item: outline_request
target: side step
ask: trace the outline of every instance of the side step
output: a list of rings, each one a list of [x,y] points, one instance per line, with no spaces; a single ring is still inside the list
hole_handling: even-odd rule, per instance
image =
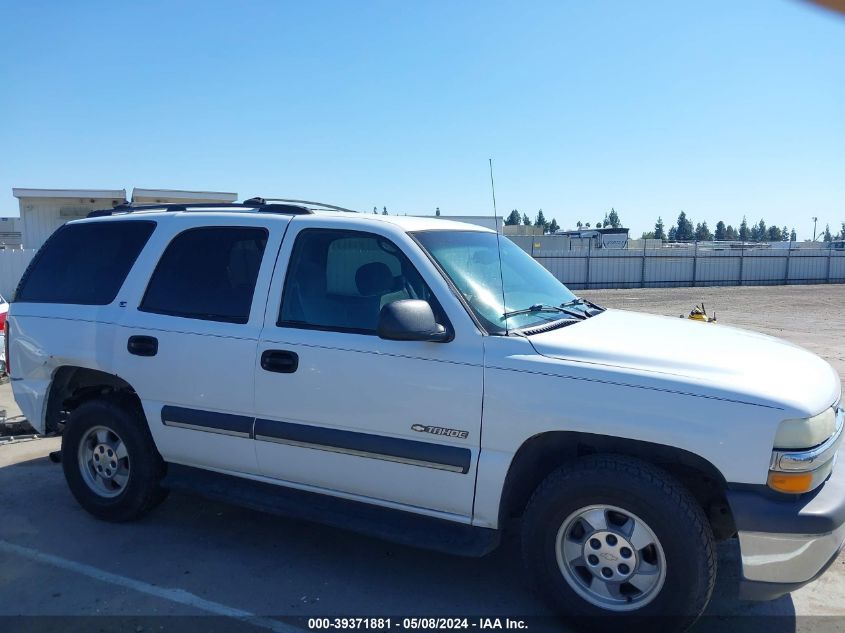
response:
[[[191,493],[205,498],[282,516],[320,523],[404,545],[470,557],[481,557],[497,548],[501,537],[500,531],[461,524],[416,514],[287,487],[219,473],[203,469],[170,463],[162,486],[174,490]]]

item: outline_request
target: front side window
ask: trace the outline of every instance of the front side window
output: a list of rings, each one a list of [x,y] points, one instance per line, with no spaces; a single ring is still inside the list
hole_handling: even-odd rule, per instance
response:
[[[484,327],[491,333],[503,333],[508,329],[520,329],[533,327],[561,319],[562,313],[557,309],[576,300],[575,295],[546,269],[505,236],[498,239],[493,232],[432,230],[414,233],[414,237],[439,265],[455,285]],[[589,315],[589,311],[582,306],[574,305],[568,311]],[[501,251],[501,269],[498,261]],[[508,316],[512,311],[521,313]]]
[[[325,229],[306,229],[297,236],[290,259],[278,322],[279,326],[318,329],[367,334],[375,334],[381,308],[389,302],[404,299],[419,299],[429,301],[437,316],[439,309],[433,296],[417,271],[403,253],[390,240],[374,234],[352,231]]]
[[[176,236],[169,244],[154,271],[139,310],[147,312],[190,318],[243,324],[248,322],[255,287],[269,231],[263,228],[226,226],[189,229]]]
[[[155,228],[155,222],[138,220],[109,220],[63,225],[46,242],[33,260],[21,280],[13,301],[26,302],[89,305],[108,305],[114,300],[130,270]]]

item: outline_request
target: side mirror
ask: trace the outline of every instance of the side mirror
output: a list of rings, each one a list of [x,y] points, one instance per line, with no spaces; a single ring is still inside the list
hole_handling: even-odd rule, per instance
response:
[[[398,300],[382,306],[377,327],[377,333],[380,338],[390,340],[413,341],[444,342],[451,340],[451,335],[444,326],[437,323],[431,307],[428,302],[420,300]]]

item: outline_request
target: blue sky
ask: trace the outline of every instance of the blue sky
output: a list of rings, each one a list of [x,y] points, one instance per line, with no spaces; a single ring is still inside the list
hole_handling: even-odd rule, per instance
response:
[[[636,233],[650,229],[659,214],[670,224],[682,208],[695,221],[739,223],[741,217],[797,228],[801,238],[811,233],[813,215],[837,228],[845,218],[845,18],[796,0],[469,2],[205,2],[3,2],[0,34],[0,214],[17,213],[11,187],[78,188],[174,188],[236,191],[243,197],[258,195],[317,199],[366,210],[376,205],[401,213],[487,214],[491,212],[487,158],[494,157],[499,212],[517,208],[534,216],[540,207],[563,226],[600,219],[612,206]]]

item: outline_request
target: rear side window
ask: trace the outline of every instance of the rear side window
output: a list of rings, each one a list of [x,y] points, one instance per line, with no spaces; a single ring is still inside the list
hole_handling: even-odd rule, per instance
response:
[[[47,241],[33,260],[20,282],[14,300],[22,302],[97,305],[107,305],[113,301],[137,258],[156,226],[153,221],[110,221],[63,225]]]
[[[161,258],[152,276],[140,307],[140,311],[190,318],[243,324],[248,322],[256,282],[268,235],[267,229],[250,227],[205,227],[183,231],[171,241]]]

